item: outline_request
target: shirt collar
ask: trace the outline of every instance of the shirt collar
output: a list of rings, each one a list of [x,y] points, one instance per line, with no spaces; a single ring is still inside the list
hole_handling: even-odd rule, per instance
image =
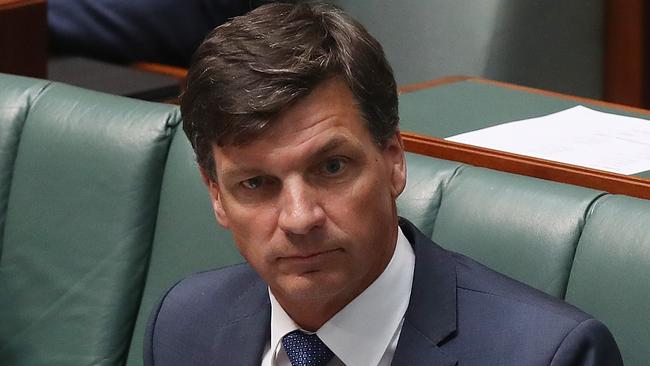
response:
[[[384,354],[395,333],[400,326],[408,305],[411,291],[415,261],[413,249],[398,226],[398,236],[395,250],[389,263],[380,276],[365,290],[330,319],[316,332],[319,337],[345,365],[377,365]],[[271,305],[271,350],[276,356],[281,338],[286,334],[299,328],[284,310],[269,290]]]

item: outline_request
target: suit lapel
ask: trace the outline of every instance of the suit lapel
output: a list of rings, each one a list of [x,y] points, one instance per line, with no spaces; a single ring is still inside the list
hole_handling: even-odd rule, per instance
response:
[[[443,352],[413,325],[405,320],[400,335],[398,346],[391,365],[396,366],[416,366],[420,365],[433,366],[452,366],[457,364],[457,360]]]
[[[400,219],[400,227],[409,241],[413,246],[415,254],[415,268],[410,301],[407,309],[398,344],[392,365],[454,365],[458,361],[441,350],[440,346],[454,335],[457,326],[456,307],[456,271],[454,262],[446,251],[436,245],[409,222],[404,219]]]
[[[229,365],[260,365],[265,347],[270,338],[270,311],[263,311],[250,317],[243,319],[224,328],[222,340],[218,342],[218,349],[211,354],[230,355],[227,359]],[[213,365],[223,365],[226,359],[221,358],[219,359],[213,359]]]

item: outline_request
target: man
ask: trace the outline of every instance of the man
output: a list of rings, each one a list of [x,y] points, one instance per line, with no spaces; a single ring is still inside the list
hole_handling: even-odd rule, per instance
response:
[[[186,132],[192,144],[219,223],[230,230],[246,264],[194,275],[173,286],[153,313],[145,339],[145,365],[158,365],[618,365],[623,364],[614,340],[604,325],[577,309],[494,272],[469,259],[438,247],[406,220],[397,218],[395,200],[405,186],[406,170],[398,125],[397,96],[393,75],[379,44],[356,22],[329,4],[278,4],[260,7],[215,29],[197,50],[181,105]]]

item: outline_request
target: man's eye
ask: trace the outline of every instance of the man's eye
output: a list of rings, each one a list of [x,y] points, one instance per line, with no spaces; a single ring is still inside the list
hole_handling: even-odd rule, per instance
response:
[[[259,176],[251,178],[250,178],[241,182],[241,184],[244,188],[253,190],[259,188],[264,182],[264,178]]]
[[[345,161],[341,158],[332,158],[334,159],[330,159],[325,162],[323,168],[324,172],[328,175],[335,175],[341,172],[345,167]]]

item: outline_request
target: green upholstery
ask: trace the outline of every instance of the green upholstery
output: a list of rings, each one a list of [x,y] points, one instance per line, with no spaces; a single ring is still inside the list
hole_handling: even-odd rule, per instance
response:
[[[0,147],[0,258],[2,254],[4,225],[6,218],[6,212],[11,180],[13,173],[13,169],[18,147],[18,143],[29,108],[40,93],[48,84],[46,81],[36,81],[29,79],[3,77],[0,73],[0,99],[2,102],[0,105]]]
[[[0,365],[114,365],[122,362],[128,348],[135,315],[138,308],[157,210],[160,184],[171,132],[178,122],[177,111],[166,105],[143,103],[96,93],[60,84],[52,84],[35,100],[31,100],[14,163],[3,238],[4,245],[0,269]],[[2,76],[0,89],[21,88],[20,83],[5,82],[7,77]]]
[[[462,164],[445,160],[433,159],[423,156],[407,153],[408,164],[407,167],[407,184],[397,203],[399,214],[408,218],[424,233],[429,236],[432,234],[434,221],[438,214],[443,190]]]
[[[500,0],[417,0],[405,1],[383,0],[328,0],[347,11],[362,23],[382,44],[400,85],[425,81],[451,75],[477,76],[597,98],[602,95],[604,14],[604,0],[542,1]]]
[[[620,346],[626,365],[647,365],[649,361],[648,344],[650,340],[650,231],[650,201],[634,199],[626,196],[607,196],[597,201],[590,215],[579,242],[567,290],[566,299],[602,320],[609,325]]]
[[[558,297],[564,295],[573,257],[589,206],[602,192],[514,175],[510,175],[482,168],[461,169],[445,191],[436,220],[432,238],[437,242],[442,243],[449,249],[468,255],[496,270],[523,281],[532,286]]]
[[[0,75],[0,146],[2,217],[0,272],[0,365],[30,366],[37,365],[141,365],[143,332],[152,306],[168,287],[187,274],[241,262],[229,233],[217,225],[188,142],[178,127],[180,118],[177,107],[111,96],[38,80]],[[574,303],[603,320],[612,330],[621,347],[627,365],[647,364],[646,340],[650,338],[650,318],[646,309],[650,296],[646,279],[650,273],[650,201],[473,167],[465,164],[408,154],[407,188],[398,200],[398,210],[443,246],[469,255],[517,279]]]
[[[149,268],[141,306],[137,318],[134,335],[129,352],[128,365],[141,365],[143,335],[150,311],[166,289],[182,278],[194,272],[211,269],[244,261],[234,247],[230,233],[218,225],[214,216],[207,191],[201,180],[190,144],[180,128],[176,132],[171,146],[163,180],[160,203]]]

